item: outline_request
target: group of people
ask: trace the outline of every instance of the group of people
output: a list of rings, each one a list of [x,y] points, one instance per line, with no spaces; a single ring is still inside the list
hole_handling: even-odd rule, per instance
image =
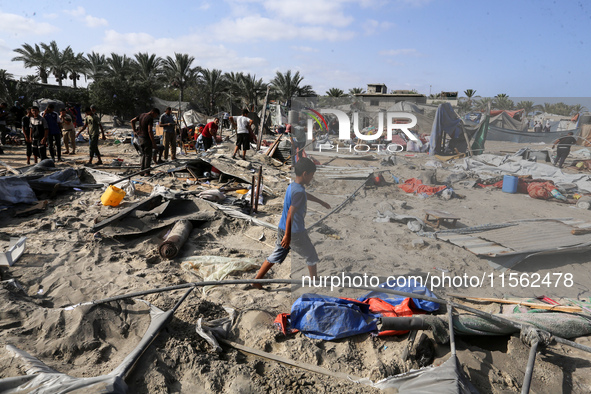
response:
[[[21,130],[25,139],[27,164],[31,164],[31,156],[35,163],[48,158],[47,153],[48,148],[51,159],[55,161],[62,161],[62,141],[65,148],[64,155],[76,154],[76,138],[83,131],[88,129],[90,145],[90,158],[88,163],[92,164],[93,157],[97,156],[98,164],[102,164],[100,153],[98,149],[98,140],[101,132],[104,140],[106,137],[98,115],[94,106],[86,108],[85,113],[84,125],[76,135],[77,119],[73,107],[65,107],[60,109],[59,113],[55,111],[55,104],[49,103],[43,113],[38,106],[33,106],[25,110],[25,114],[20,121]]]
[[[552,131],[549,129],[551,128],[549,119],[545,121],[547,122],[543,125],[541,121],[536,121],[538,120],[534,121],[534,132],[539,133],[544,132],[548,132]]]

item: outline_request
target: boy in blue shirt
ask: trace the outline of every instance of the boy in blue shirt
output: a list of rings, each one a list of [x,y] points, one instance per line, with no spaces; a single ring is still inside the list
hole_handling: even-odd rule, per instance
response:
[[[305,186],[309,184],[313,178],[316,171],[316,165],[309,158],[300,158],[295,166],[295,181],[290,184],[286,191],[281,219],[279,225],[275,249],[262,265],[255,279],[262,279],[274,264],[283,262],[287,256],[291,248],[302,257],[306,259],[306,263],[311,277],[315,277],[317,273],[316,265],[319,259],[314,246],[311,241],[305,228],[304,221],[307,209],[307,199],[320,204],[324,207],[330,209],[329,204],[309,194],[305,190]],[[251,286],[262,290],[261,284],[254,284]]]

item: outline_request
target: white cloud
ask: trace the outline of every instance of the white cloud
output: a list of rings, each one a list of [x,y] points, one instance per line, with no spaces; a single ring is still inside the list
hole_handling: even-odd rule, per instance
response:
[[[263,5],[270,15],[275,15],[285,19],[313,25],[328,25],[338,27],[345,27],[349,25],[353,22],[354,18],[344,14],[343,7],[347,0],[285,0],[281,1],[273,0],[266,0]]]
[[[0,32],[13,35],[44,35],[58,31],[60,29],[48,23],[14,14],[0,12]]]
[[[420,54],[416,49],[405,48],[407,49],[398,49],[384,50],[379,52],[380,55],[389,56],[422,56],[421,52]]]
[[[370,19],[368,19],[363,25],[364,30],[366,35],[371,35],[375,34],[379,32],[382,32],[390,28],[394,25],[393,23],[386,21],[381,22],[376,20]]]
[[[134,54],[140,52],[153,53],[162,57],[171,56],[175,53],[186,53],[195,57],[194,65],[209,68],[216,68],[224,70],[237,70],[250,71],[267,64],[267,60],[259,57],[243,57],[222,45],[208,43],[208,37],[195,34],[172,38],[156,38],[146,33],[120,33],[113,30],[107,30],[102,44],[95,46],[89,50],[109,55],[113,52],[126,55],[133,58]]]
[[[301,52],[314,53],[320,52],[319,51],[319,49],[306,46],[291,46],[290,48],[293,50]]]
[[[80,6],[73,10],[65,10],[65,12],[75,17],[82,17],[86,15],[86,12],[84,8]]]
[[[45,14],[41,17],[44,19],[56,19],[60,16],[56,13],[48,13],[50,14]]]
[[[84,8],[79,5],[76,9],[72,10],[63,10],[68,14],[76,18],[83,19],[85,23],[88,27],[94,28],[102,26],[108,26],[108,22],[106,19],[102,18],[95,17],[87,14]]]
[[[237,42],[242,42],[254,40],[276,41],[283,40],[289,40],[306,39],[320,41],[335,41],[348,40],[354,36],[354,32],[318,26],[299,26],[278,20],[268,18],[257,15],[251,15],[243,18],[233,19],[224,19],[212,27],[213,32],[215,37],[222,41]]]
[[[86,15],[85,18],[86,25],[91,28],[103,26],[108,26],[108,22],[107,20],[103,18],[99,18],[88,15]]]
[[[205,11],[209,9],[210,9],[211,5],[211,4],[207,2],[203,2],[198,8],[200,10]]]

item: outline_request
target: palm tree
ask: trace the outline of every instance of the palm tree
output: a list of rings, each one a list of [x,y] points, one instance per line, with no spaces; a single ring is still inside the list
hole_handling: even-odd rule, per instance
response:
[[[215,108],[218,101],[229,88],[229,84],[224,74],[218,69],[202,69],[199,79],[200,91],[202,94],[202,99],[206,105],[203,105],[209,110],[208,114],[212,115],[216,112]]]
[[[275,93],[281,101],[290,103],[291,98],[298,96],[309,96],[315,94],[311,86],[309,85],[300,86],[300,85],[304,78],[300,74],[298,70],[292,77],[292,71],[288,70],[285,74],[277,71],[276,76],[270,81]]]
[[[165,60],[163,65],[166,78],[170,85],[179,89],[180,91],[180,100],[183,101],[184,90],[190,85],[195,82],[197,71],[198,73],[198,67],[190,67],[195,59],[187,54],[175,53],[175,57],[173,58],[169,56]]]
[[[326,90],[326,95],[329,97],[345,97],[346,95],[342,89],[334,88],[330,88],[327,92]]]
[[[135,54],[136,66],[139,73],[138,78],[141,82],[146,82],[153,86],[160,79],[162,72],[162,65],[163,61],[162,58],[158,57],[154,54],[150,54],[146,53],[139,53]]]
[[[578,113],[587,111],[587,108],[584,106],[580,104],[577,104],[570,106],[570,114],[568,115],[573,115]]]
[[[34,47],[29,44],[22,44],[22,48],[18,48],[13,51],[20,55],[13,58],[12,61],[22,61],[25,68],[36,68],[38,76],[41,78],[42,83],[47,84],[48,82],[47,80],[49,75],[48,71],[49,65],[45,52],[41,50],[38,44],[35,44]]]
[[[532,101],[521,101],[516,104],[516,108],[519,109],[524,109],[525,116],[526,116],[534,110],[534,102]]]
[[[493,107],[500,110],[509,110],[513,109],[514,105],[514,101],[510,100],[508,95],[503,93],[496,95],[493,101]]]
[[[85,64],[85,75],[89,77],[95,81],[99,79],[106,74],[106,70],[108,69],[107,61],[104,55],[96,53],[94,51],[86,55]]]
[[[0,100],[5,101],[10,101],[8,95],[9,97],[9,80],[13,80],[13,75],[9,73],[4,69],[0,69]]]
[[[106,72],[109,77],[120,79],[126,79],[133,74],[133,71],[135,67],[135,62],[124,54],[123,56],[119,55],[115,53],[111,53],[110,57],[106,59],[107,68]]]
[[[263,98],[266,93],[268,84],[264,83],[262,78],[258,79],[257,80],[256,75],[251,75],[250,73],[242,76],[242,85],[244,93],[243,98],[245,100],[247,105],[251,106],[256,111],[258,106],[258,102],[259,98]]]
[[[347,93],[351,96],[353,96],[357,94],[362,94],[366,92],[362,89],[364,88],[355,87],[357,88],[353,88],[349,89],[349,93]]]
[[[67,78],[70,62],[74,57],[72,49],[69,46],[61,52],[56,42],[57,41],[51,41],[49,45],[42,43],[41,46],[45,52],[48,63],[49,72],[53,74],[60,87],[63,86],[63,80]]]
[[[482,111],[486,111],[490,103],[491,107],[494,99],[486,97],[484,98],[479,99],[481,100],[476,101],[476,109]]]
[[[77,88],[77,82],[80,78],[80,76],[85,75],[86,71],[86,64],[83,52],[75,54],[72,51],[68,64],[67,70],[69,79],[72,80],[74,88]]]

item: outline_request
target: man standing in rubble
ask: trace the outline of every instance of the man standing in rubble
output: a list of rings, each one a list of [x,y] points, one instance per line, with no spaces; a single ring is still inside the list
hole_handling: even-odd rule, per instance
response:
[[[53,103],[49,103],[43,115],[48,125],[49,129],[48,144],[51,158],[55,161],[57,155],[57,162],[61,161],[61,140],[62,136],[61,125],[61,120],[58,113],[55,110],[55,106]]]
[[[98,147],[99,133],[99,129],[102,133],[102,139],[105,140],[106,138],[103,127],[102,127],[99,116],[96,113],[96,108],[94,105],[85,109],[86,116],[84,125],[78,133],[76,137],[77,137],[88,127],[89,141],[89,160],[87,165],[91,165],[94,157],[96,155],[98,160],[96,164],[99,165],[103,164],[100,153]]]
[[[230,117],[229,119],[233,126],[236,126],[237,130],[237,134],[236,145],[232,158],[235,159],[239,149],[241,148],[243,152],[242,157],[243,160],[246,160],[246,151],[250,149],[250,136],[253,120],[248,117],[249,112],[246,108],[242,112],[242,116],[239,116],[234,119],[234,117]]]
[[[557,152],[555,160],[554,165],[562,168],[565,160],[569,154],[572,145],[576,144],[577,140],[574,136],[573,132],[569,132],[566,136],[559,139],[554,142],[553,149],[557,146],[556,152]]]
[[[140,170],[145,170],[142,175],[150,175],[149,169],[151,165],[152,155],[152,150],[157,148],[157,144],[154,137],[153,130],[153,121],[159,117],[161,111],[157,108],[153,108],[150,112],[144,113],[132,119],[131,122],[132,129],[137,137],[140,146],[141,156]],[[139,126],[136,130],[136,125],[139,121]]]
[[[34,105],[31,109],[31,115],[29,122],[29,139],[32,145],[32,151],[34,158],[34,162],[37,163],[38,159],[44,160],[47,159],[46,150],[46,145],[49,134],[49,130],[46,119],[40,115],[39,107]]]
[[[169,148],[171,153],[171,160],[176,160],[176,124],[175,120],[173,116],[171,107],[166,107],[164,114],[161,115],[159,123],[163,128],[163,135],[164,157],[164,161],[168,160],[168,154]]]

